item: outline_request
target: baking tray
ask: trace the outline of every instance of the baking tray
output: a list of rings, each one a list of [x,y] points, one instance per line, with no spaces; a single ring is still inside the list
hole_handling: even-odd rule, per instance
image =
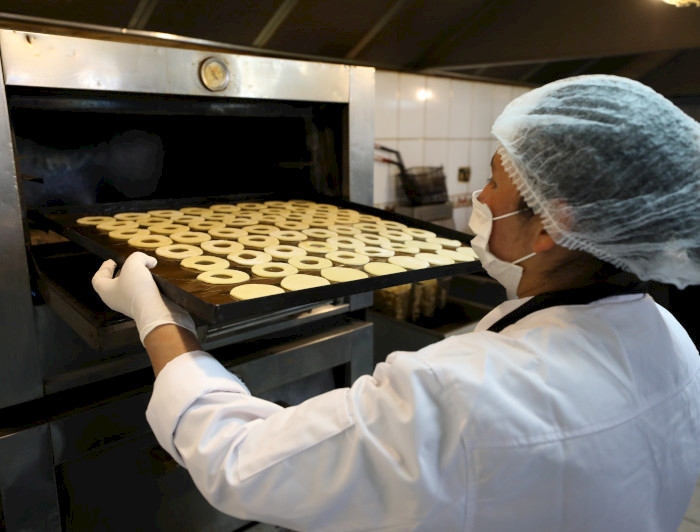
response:
[[[152,271],[155,280],[161,291],[189,312],[210,324],[232,321],[312,302],[338,299],[346,296],[419,281],[481,271],[481,264],[477,261],[438,266],[340,283],[235,302],[229,294],[232,285],[209,285],[195,280],[197,273],[182,269],[178,261],[158,257],[158,264]],[[77,225],[76,220],[83,216],[109,216],[117,213],[163,209],[177,209],[187,206],[205,206],[217,203],[301,199],[336,205],[340,208],[351,209],[387,220],[393,220],[409,226],[431,231],[440,237],[459,240],[468,245],[470,235],[413,218],[351,202],[325,196],[282,197],[273,193],[267,194],[240,194],[210,197],[144,200],[30,209],[27,217],[42,228],[52,230],[78,244],[103,259],[113,259],[120,266],[135,249],[124,242],[116,241],[92,226]],[[155,256],[152,250],[144,251]]]

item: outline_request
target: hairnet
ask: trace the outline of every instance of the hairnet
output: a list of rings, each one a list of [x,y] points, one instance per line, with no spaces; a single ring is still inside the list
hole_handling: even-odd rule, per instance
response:
[[[529,207],[542,218],[544,226],[555,242],[567,248],[583,250],[624,270],[634,273],[641,279],[672,283],[682,288],[690,284],[700,284],[700,124],[659,94],[641,83],[615,76],[589,75],[560,80],[533,90],[512,101],[494,123],[492,131],[500,143],[499,152],[504,167]]]

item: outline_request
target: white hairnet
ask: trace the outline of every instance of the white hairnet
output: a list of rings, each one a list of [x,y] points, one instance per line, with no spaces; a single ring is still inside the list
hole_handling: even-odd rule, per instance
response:
[[[529,207],[542,218],[545,228],[557,243],[570,249],[581,249],[643,279],[671,283],[683,288],[690,284],[700,284],[700,124],[659,94],[643,84],[621,77],[602,75],[589,75],[560,80],[533,90],[512,101],[494,123],[492,131],[501,144],[499,150],[503,165]]]

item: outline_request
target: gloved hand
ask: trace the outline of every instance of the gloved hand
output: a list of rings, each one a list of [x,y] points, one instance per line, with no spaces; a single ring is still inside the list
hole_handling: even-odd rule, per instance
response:
[[[113,260],[106,260],[92,278],[92,285],[103,301],[112,309],[134,319],[142,344],[147,334],[160,325],[174,324],[189,330],[196,336],[196,328],[190,315],[171,300],[160,293],[149,269],[155,267],[157,259],[141,252],[134,252],[127,259],[117,277],[113,277],[116,265]]]

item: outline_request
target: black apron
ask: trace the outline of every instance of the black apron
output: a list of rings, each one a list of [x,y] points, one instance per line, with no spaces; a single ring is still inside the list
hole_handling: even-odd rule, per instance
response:
[[[486,330],[494,332],[500,332],[506,327],[518,321],[524,317],[539,310],[562,305],[578,305],[587,304],[610,296],[635,293],[645,293],[644,283],[637,283],[631,286],[625,286],[608,283],[597,283],[593,285],[553,292],[546,292],[535,296],[519,307],[501,318]]]

